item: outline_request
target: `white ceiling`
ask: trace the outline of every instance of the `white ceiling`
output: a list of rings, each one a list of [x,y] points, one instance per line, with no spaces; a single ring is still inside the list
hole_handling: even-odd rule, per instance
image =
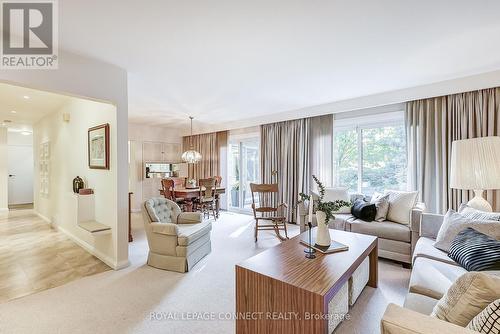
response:
[[[32,125],[42,118],[58,110],[71,98],[66,96],[28,88],[10,85],[4,83],[0,83],[0,125],[15,131],[31,131]]]
[[[90,56],[125,68],[129,74],[129,117],[131,122],[173,126],[181,120],[187,126],[187,115],[193,115],[200,125],[211,125],[259,117],[264,121],[269,115],[316,105],[417,86],[500,69],[500,19],[500,1],[443,0],[437,1],[361,0],[284,0],[280,1],[262,0],[133,1],[115,0],[60,0],[60,47],[74,53]]]

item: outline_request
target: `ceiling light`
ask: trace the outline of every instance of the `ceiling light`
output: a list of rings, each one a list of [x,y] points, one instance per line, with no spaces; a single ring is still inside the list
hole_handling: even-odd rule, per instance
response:
[[[16,114],[18,112],[14,110],[11,111],[12,114]]]
[[[23,98],[26,99],[30,99],[30,96],[24,95]]]
[[[193,118],[194,117],[190,116],[191,127],[190,144],[190,149],[186,151],[182,154],[182,160],[188,163],[195,163],[199,162],[202,158],[202,155],[198,152],[194,150],[192,142],[192,126]]]
[[[25,136],[31,135],[31,132],[27,131],[21,131],[21,134]]]

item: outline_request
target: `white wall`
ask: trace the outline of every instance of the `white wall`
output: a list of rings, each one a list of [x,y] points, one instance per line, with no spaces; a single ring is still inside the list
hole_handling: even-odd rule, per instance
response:
[[[58,228],[70,235],[94,253],[100,259],[113,266],[116,258],[116,231],[118,226],[117,211],[117,176],[118,170],[116,153],[117,148],[116,135],[117,131],[116,122],[116,109],[113,105],[87,100],[73,98],[59,110],[41,120],[33,126],[35,166],[35,180],[34,185],[35,209],[38,213],[47,218]],[[112,234],[104,236],[93,236],[78,226],[77,196],[72,192],[72,180],[79,175],[85,182],[86,187],[94,189],[95,207],[95,220],[111,227]],[[109,122],[110,128],[110,170],[88,169],[88,147],[87,142],[88,128]],[[50,187],[48,196],[40,194],[39,166],[40,148],[41,144],[49,142],[50,152]],[[70,114],[70,122],[63,122],[63,113]]]
[[[59,55],[59,70],[18,70],[0,71],[0,81],[38,89],[82,97],[86,97],[109,102],[117,107],[115,132],[116,151],[112,152],[115,157],[117,167],[116,178],[116,187],[113,201],[117,206],[113,208],[116,212],[116,221],[111,223],[116,227],[112,237],[112,246],[114,255],[113,268],[120,268],[128,265],[128,226],[127,222],[128,200],[128,179],[127,156],[128,120],[127,72],[119,67],[93,59],[73,54],[60,50]]]
[[[0,127],[0,212],[4,212],[8,211],[8,150],[8,137],[7,128]]]

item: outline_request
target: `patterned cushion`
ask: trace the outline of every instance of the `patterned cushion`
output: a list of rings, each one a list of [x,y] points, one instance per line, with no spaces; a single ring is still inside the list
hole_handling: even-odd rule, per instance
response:
[[[452,242],[450,248],[448,256],[469,271],[500,270],[500,242],[474,229],[469,227],[458,234]]]
[[[500,334],[500,298],[487,306],[484,310],[471,320],[471,321],[467,326],[467,328],[481,333],[490,334]]]
[[[153,198],[146,201],[145,204],[146,209],[150,217],[152,222],[171,223],[176,223],[177,217],[180,213],[180,209],[178,205],[174,202],[170,200],[163,198]]]
[[[434,308],[431,316],[463,327],[467,326],[469,322],[491,303],[500,298],[500,278],[496,276],[480,272],[468,272],[459,277],[451,286],[446,293],[438,302]]]
[[[466,204],[462,204],[459,208],[458,212],[465,217],[468,218],[475,220],[491,220],[500,221],[500,213],[498,212],[485,212],[471,207]]]
[[[434,246],[435,247],[443,251],[448,252],[452,241],[457,235],[461,231],[469,227],[471,227],[495,239],[500,239],[500,222],[484,220],[474,220],[467,218],[453,210],[449,210],[444,217],[443,223],[440,228]]]

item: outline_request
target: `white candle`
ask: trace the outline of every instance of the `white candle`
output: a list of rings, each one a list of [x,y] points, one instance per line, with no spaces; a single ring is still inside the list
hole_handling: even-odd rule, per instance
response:
[[[313,211],[313,198],[311,193],[310,196],[309,205],[309,209],[308,222],[311,223],[312,223]]]

